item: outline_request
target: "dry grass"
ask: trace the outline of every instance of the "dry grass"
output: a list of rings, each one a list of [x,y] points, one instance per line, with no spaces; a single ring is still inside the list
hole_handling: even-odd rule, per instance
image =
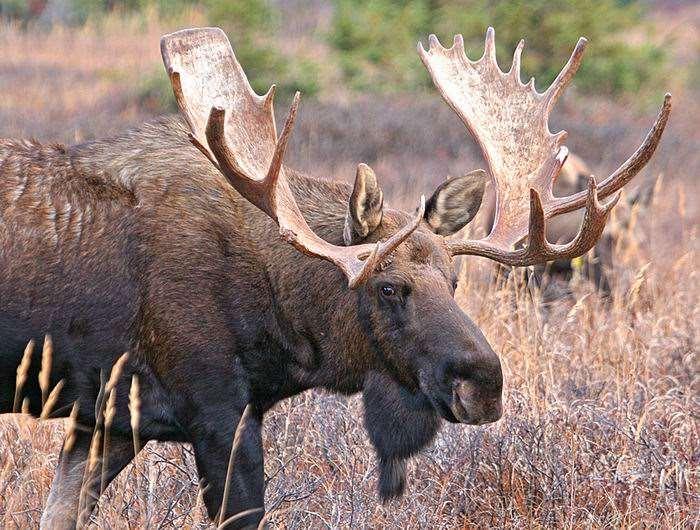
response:
[[[700,281],[698,263],[700,138],[696,94],[680,94],[662,148],[642,178],[664,177],[663,191],[650,211],[642,212],[618,247],[611,300],[602,300],[587,281],[578,278],[571,286],[574,296],[543,306],[540,293],[512,275],[504,286],[489,281],[491,265],[479,259],[464,260],[458,300],[501,355],[506,378],[504,418],[495,425],[478,428],[445,425],[434,446],[414,459],[406,497],[383,506],[377,500],[374,456],[361,424],[361,401],[311,392],[283,402],[267,416],[265,428],[267,502],[272,525],[283,528],[648,527],[698,527],[700,454],[698,366]],[[2,29],[0,133],[66,140],[114,132],[151,114],[130,101],[130,88],[158,65],[157,37],[164,29],[152,24],[87,29],[74,36],[57,30],[43,35]],[[357,160],[371,161],[384,177],[388,194],[396,203],[412,203],[447,173],[473,168],[479,162],[460,125],[436,97],[382,101],[360,100],[347,107],[316,103],[307,104],[293,142],[294,165],[316,174],[333,174],[348,179]],[[190,447],[151,443],[106,491],[91,522],[94,528],[208,527]],[[36,528],[48,491],[64,431],[62,422],[39,422],[24,415],[0,417],[0,527]],[[641,119],[620,119],[632,113],[607,102],[564,100],[556,119],[571,132],[571,144],[601,175],[621,161],[640,139],[641,129],[652,122],[648,110]]]
[[[73,143],[101,135],[116,133],[150,113],[129,103],[143,79],[153,75],[160,63],[159,38],[166,30],[157,20],[146,17],[141,19],[107,19],[99,26],[88,25],[81,28],[55,27],[48,31],[40,27],[26,33],[16,25],[0,21],[0,73],[2,81],[2,97],[0,101],[1,135],[34,136]]]

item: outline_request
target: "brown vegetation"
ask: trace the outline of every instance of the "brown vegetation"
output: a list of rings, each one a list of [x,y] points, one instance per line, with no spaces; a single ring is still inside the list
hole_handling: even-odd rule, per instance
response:
[[[414,460],[405,498],[381,506],[376,495],[375,459],[361,424],[361,401],[310,392],[285,402],[266,416],[267,500],[272,525],[285,528],[421,527],[426,528],[644,526],[676,528],[698,525],[700,452],[698,366],[700,287],[698,259],[700,141],[697,93],[675,93],[675,111],[659,151],[640,178],[664,178],[664,192],[656,197],[652,211],[637,219],[618,246],[610,300],[602,300],[586,280],[573,280],[573,296],[542,307],[537,291],[526,286],[515,273],[504,286],[489,281],[491,267],[479,258],[464,259],[457,300],[483,331],[503,361],[505,415],[499,423],[485,427],[444,426],[434,446]],[[31,136],[67,142],[109,134],[150,117],[154,112],[134,103],[134,86],[159,68],[157,38],[166,30],[156,24],[110,26],[99,29],[23,33],[11,27],[2,28],[0,136]],[[388,202],[412,205],[419,193],[429,190],[447,173],[463,172],[481,165],[459,122],[437,96],[354,100],[346,106],[302,101],[298,125],[289,148],[290,165],[309,172],[349,180],[358,161],[371,162],[383,182]],[[208,527],[190,447],[152,443],[106,492],[92,520],[94,527]],[[11,528],[37,527],[65,430],[62,422],[41,422],[17,414],[0,418],[0,526]],[[573,98],[563,100],[553,121],[570,132],[569,146],[602,175],[618,165],[653,119],[653,110],[640,109],[637,119],[620,120],[631,112],[612,103]],[[659,102],[667,83],[659,80]]]

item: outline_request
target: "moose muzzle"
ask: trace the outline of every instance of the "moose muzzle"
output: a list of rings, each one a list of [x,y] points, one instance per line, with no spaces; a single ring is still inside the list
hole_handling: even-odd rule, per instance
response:
[[[493,389],[482,389],[482,385],[471,379],[466,380],[454,380],[452,386],[452,396],[449,408],[457,421],[461,423],[473,425],[480,425],[494,422],[500,419],[502,412],[502,401],[500,389],[500,385],[496,396]]]
[[[421,388],[441,416],[449,422],[473,425],[480,425],[495,422],[503,415],[502,395],[503,376],[499,358],[489,349],[490,355],[475,360],[468,355],[460,356],[456,359],[452,356],[432,370],[422,371],[419,377]]]

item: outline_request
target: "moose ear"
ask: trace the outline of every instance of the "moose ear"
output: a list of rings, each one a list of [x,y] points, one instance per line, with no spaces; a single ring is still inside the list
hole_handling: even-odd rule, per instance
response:
[[[383,213],[383,194],[374,172],[368,165],[360,163],[358,166],[353,190],[349,200],[343,235],[345,245],[352,245],[365,238],[380,225]]]
[[[440,184],[427,203],[424,219],[436,234],[447,236],[457,232],[473,219],[480,208],[488,176],[484,170],[479,169],[462,176],[451,178]]]

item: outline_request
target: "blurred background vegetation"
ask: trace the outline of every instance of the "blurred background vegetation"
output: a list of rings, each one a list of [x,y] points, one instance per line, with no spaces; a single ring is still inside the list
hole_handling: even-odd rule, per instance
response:
[[[336,10],[329,38],[334,47],[343,52],[342,64],[344,73],[352,83],[365,89],[390,90],[410,90],[427,83],[427,78],[415,65],[414,43],[430,32],[435,33],[445,45],[450,46],[454,34],[463,33],[470,58],[477,59],[483,40],[484,29],[490,25],[496,26],[499,63],[504,71],[509,68],[512,51],[523,36],[527,43],[523,59],[523,71],[535,77],[539,88],[545,87],[557,76],[562,64],[553,59],[565,57],[580,36],[585,36],[595,44],[577,76],[577,86],[582,91],[617,96],[641,88],[663,68],[665,59],[662,47],[647,42],[631,43],[623,38],[625,32],[644,31],[642,14],[644,10],[641,3],[615,0],[419,0],[405,3],[391,0],[336,0]]]
[[[646,3],[630,0],[371,0],[334,0],[323,4],[312,2],[312,8],[329,8],[327,23],[310,29],[316,54],[288,46],[283,36],[286,20],[283,2],[264,0],[0,0],[0,15],[26,24],[56,24],[83,25],[117,13],[127,16],[157,16],[177,27],[184,13],[197,12],[206,23],[223,27],[230,37],[255,89],[262,94],[275,81],[282,95],[301,89],[307,99],[342,84],[347,91],[378,92],[410,92],[425,89],[430,81],[415,52],[416,42],[434,32],[448,46],[455,33],[463,33],[469,58],[476,59],[481,53],[485,28],[494,24],[497,33],[498,59],[503,70],[509,69],[513,49],[522,36],[527,40],[523,58],[523,75],[535,77],[538,89],[544,89],[557,74],[579,36],[586,36],[591,41],[586,60],[576,78],[575,86],[580,93],[620,98],[642,95],[668,67],[668,58],[662,42],[651,37],[652,28],[645,22]],[[143,80],[140,92],[143,98],[163,107],[172,106],[169,84],[161,70]]]

